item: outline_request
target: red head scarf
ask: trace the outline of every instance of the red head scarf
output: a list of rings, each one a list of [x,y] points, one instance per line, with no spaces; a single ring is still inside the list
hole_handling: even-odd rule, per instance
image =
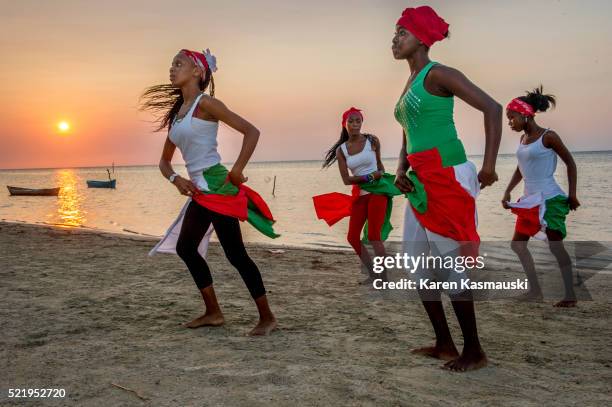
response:
[[[511,111],[517,112],[525,116],[529,116],[531,117],[535,116],[535,112],[533,107],[529,104],[518,98],[516,98],[509,102],[506,108]]]
[[[363,116],[360,109],[354,108],[356,107],[352,107],[346,111],[342,114],[342,127],[345,127],[348,119],[350,115],[356,115],[360,116],[363,121]]]
[[[408,30],[427,46],[430,47],[436,42],[445,39],[448,32],[449,25],[429,6],[422,6],[414,8],[406,8],[397,22],[397,24]]]
[[[205,71],[205,70],[209,69],[208,63],[203,53],[198,52],[185,49],[182,49],[180,52],[184,54],[192,60],[195,64],[195,65],[199,67]]]

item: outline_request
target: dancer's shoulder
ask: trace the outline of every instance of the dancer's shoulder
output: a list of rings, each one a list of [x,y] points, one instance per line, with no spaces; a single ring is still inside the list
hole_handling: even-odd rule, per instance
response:
[[[431,68],[428,75],[431,79],[446,81],[453,78],[457,79],[461,79],[466,76],[459,70],[455,68],[438,63],[435,63]]]
[[[369,140],[371,144],[373,149],[375,150],[379,149],[380,145],[380,141],[378,137],[372,134],[366,134],[367,139]]]
[[[550,148],[554,148],[552,147],[563,145],[563,143],[560,137],[557,132],[554,131],[549,129],[545,133],[542,137],[542,143],[545,147]]]
[[[198,103],[199,106],[205,108],[210,108],[210,107],[214,108],[225,107],[224,103],[220,100],[205,93],[203,93],[200,98],[199,102]]]

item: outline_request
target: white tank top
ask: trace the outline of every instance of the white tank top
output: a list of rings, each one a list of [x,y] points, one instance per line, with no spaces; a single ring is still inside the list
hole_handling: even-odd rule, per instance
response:
[[[341,144],[341,148],[346,160],[347,167],[349,168],[353,176],[361,176],[366,175],[378,170],[377,164],[376,153],[372,148],[369,138],[367,138],[364,147],[361,152],[353,155],[349,155],[346,142]],[[364,195],[368,193],[367,191],[361,190],[359,195]]]
[[[545,147],[543,143],[543,137],[548,132],[547,128],[540,137],[535,141],[529,144],[520,143],[516,154],[518,161],[518,166],[524,181],[524,195],[530,195],[541,192],[545,200],[558,195],[566,195],[554,178],[557,162],[557,153],[552,149]]]
[[[202,173],[206,169],[217,164],[222,160],[217,150],[217,140],[218,122],[203,120],[192,116],[198,104],[200,99],[205,93],[201,93],[195,100],[193,104],[187,113],[182,119],[174,121],[169,134],[169,138],[177,147],[180,151],[184,160],[190,179],[202,190],[208,191],[208,185],[205,180]]]

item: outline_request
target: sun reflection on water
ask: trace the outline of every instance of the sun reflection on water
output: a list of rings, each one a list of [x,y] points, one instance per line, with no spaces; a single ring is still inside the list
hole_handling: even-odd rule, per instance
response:
[[[62,170],[57,173],[58,184],[61,188],[58,198],[58,206],[57,210],[59,217],[60,223],[67,226],[80,226],[84,224],[86,220],[84,216],[85,212],[81,209],[81,205],[83,198],[79,193],[77,185],[79,181],[73,170]]]

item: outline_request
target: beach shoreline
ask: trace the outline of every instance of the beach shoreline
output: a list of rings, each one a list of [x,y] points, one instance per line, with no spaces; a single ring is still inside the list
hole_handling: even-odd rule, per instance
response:
[[[152,248],[164,235],[152,235],[127,229],[125,229],[121,232],[82,225],[77,226],[66,224],[39,222],[30,222],[23,220],[16,220],[0,219],[0,225],[7,225],[5,226],[18,225],[53,229],[61,231],[68,231],[74,234],[91,234],[110,237],[109,238],[124,239],[147,242],[152,242]],[[317,247],[275,243],[272,239],[268,243],[260,242],[244,242],[249,247],[263,249],[302,250],[306,250],[325,253],[329,252],[334,253],[342,252],[349,253],[354,252],[348,245],[344,247],[328,245],[328,247]],[[213,236],[212,244],[219,244],[215,236]],[[164,256],[161,252],[159,255]]]
[[[0,367],[3,405],[21,405],[24,399],[7,398],[7,388],[65,388],[66,396],[61,405],[239,405],[323,405],[437,405],[462,401],[467,405],[609,405],[612,388],[610,301],[604,290],[595,301],[581,302],[576,309],[555,309],[550,304],[492,301],[476,303],[480,335],[491,364],[476,372],[457,374],[439,369],[440,361],[409,354],[411,348],[431,344],[433,335],[427,317],[419,303],[375,296],[357,283],[362,279],[356,257],[352,252],[249,243],[246,248],[260,268],[280,329],[267,339],[244,336],[257,320],[255,307],[237,272],[229,265],[217,243],[211,244],[208,260],[226,321],[225,327],[188,330],[180,325],[202,312],[201,299],[185,266],[176,255],[146,256],[158,238],[27,224],[0,222],[3,363]],[[460,332],[448,303],[446,311],[458,346],[462,343]],[[58,400],[37,400],[40,405],[52,404]],[[137,391],[144,399],[113,384]]]

